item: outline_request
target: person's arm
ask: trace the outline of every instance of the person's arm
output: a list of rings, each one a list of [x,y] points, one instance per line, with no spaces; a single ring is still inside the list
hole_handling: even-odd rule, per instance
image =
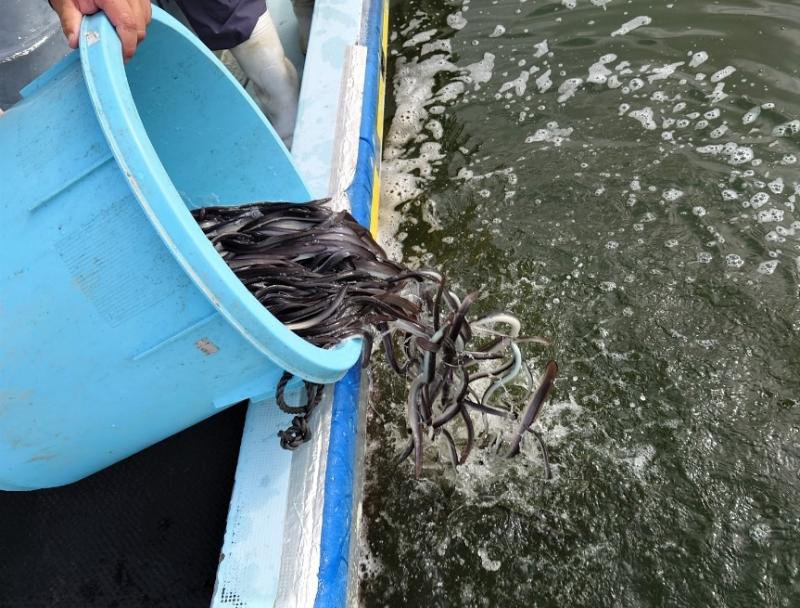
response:
[[[123,56],[126,61],[132,57],[138,44],[144,39],[147,26],[150,22],[152,13],[149,0],[49,0],[52,6],[59,16],[64,33],[71,48],[77,48],[81,20],[84,15],[89,15],[102,10],[115,27],[121,42]]]

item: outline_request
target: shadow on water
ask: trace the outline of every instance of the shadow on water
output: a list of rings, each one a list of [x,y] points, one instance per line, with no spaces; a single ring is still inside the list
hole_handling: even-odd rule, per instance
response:
[[[800,211],[794,210],[800,190],[799,80],[800,6],[790,1],[543,1],[473,0],[465,3],[413,2],[393,5],[390,72],[394,101],[388,108],[383,181],[384,220],[397,230],[383,238],[410,262],[443,268],[462,291],[484,290],[489,308],[509,308],[524,321],[524,332],[551,336],[554,345],[529,353],[539,369],[551,355],[561,367],[554,394],[539,423],[549,447],[555,479],[544,483],[538,452],[532,443],[515,462],[500,460],[488,446],[455,475],[432,450],[421,482],[392,460],[405,436],[402,408],[405,386],[377,370],[369,421],[369,459],[361,565],[363,606],[798,606],[800,602]],[[650,21],[612,36],[638,16]]]

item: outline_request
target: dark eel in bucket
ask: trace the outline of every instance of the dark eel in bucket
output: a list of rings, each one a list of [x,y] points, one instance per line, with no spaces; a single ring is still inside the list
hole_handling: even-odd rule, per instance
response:
[[[505,455],[516,456],[526,431],[533,433],[541,447],[545,473],[549,477],[549,464],[541,435],[531,429],[550,393],[558,367],[551,360],[537,385],[522,359],[519,343],[548,343],[542,338],[520,336],[520,321],[508,312],[494,313],[470,321],[470,312],[480,293],[470,293],[462,299],[448,287],[443,275],[432,270],[410,268],[391,260],[366,229],[347,212],[333,210],[322,200],[307,203],[262,203],[197,209],[191,213],[223,259],[257,300],[287,327],[317,346],[327,348],[355,335],[364,338],[364,363],[369,361],[374,340],[383,346],[388,366],[411,383],[405,406],[409,437],[400,459],[413,455],[415,476],[422,474],[425,438],[443,440],[453,466],[464,465],[476,439],[472,413],[518,421]],[[291,374],[286,373],[277,387],[276,403],[288,413],[297,414],[291,427],[281,433],[281,444],[291,450],[310,437],[306,418],[321,396],[320,386],[306,382],[306,404],[290,408],[282,396]],[[523,369],[528,374],[530,387],[528,403],[521,415],[492,399],[514,381]],[[459,422],[467,437],[461,442],[445,427]]]

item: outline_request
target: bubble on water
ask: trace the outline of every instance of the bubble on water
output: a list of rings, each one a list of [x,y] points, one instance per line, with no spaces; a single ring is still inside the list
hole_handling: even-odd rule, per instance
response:
[[[684,195],[684,192],[678,189],[674,188],[670,188],[662,192],[662,198],[668,202],[672,202],[676,201]]]
[[[705,216],[707,212],[705,208],[701,206],[695,206],[692,208],[692,212],[695,216],[700,217],[701,217]]]
[[[773,208],[768,209],[760,211],[757,216],[758,223],[764,223],[779,222],[783,221],[784,217],[784,212],[785,211]]]
[[[666,247],[671,249],[676,247],[680,244],[679,243],[676,239],[670,239],[665,242]]]
[[[800,132],[800,119],[796,119],[777,126],[772,130],[772,135],[780,137],[787,137],[792,136]]]
[[[464,28],[468,23],[466,19],[461,11],[457,11],[449,15],[448,15],[446,19],[447,25],[456,30],[460,30]]]
[[[574,96],[583,83],[583,79],[579,78],[568,78],[559,86],[558,91],[559,95],[557,99],[558,103],[563,103]]]
[[[697,255],[697,262],[704,264],[709,264],[713,259],[713,255],[709,252],[699,252]]]
[[[698,51],[693,54],[691,59],[689,62],[689,67],[695,68],[698,67],[706,61],[707,61],[709,56],[707,52],[703,51]]]
[[[506,32],[506,28],[503,25],[500,24],[496,25],[492,33],[488,34],[490,38],[496,38],[501,36]]]
[[[762,192],[758,192],[751,197],[749,201],[750,205],[753,209],[758,209],[769,201],[769,194]]]
[[[653,20],[648,16],[638,16],[625,23],[616,30],[611,33],[612,37],[625,35],[638,28],[650,24]]]
[[[626,103],[621,103],[618,109],[618,116],[622,116],[626,113],[627,113],[630,108],[630,105]]]
[[[704,129],[709,126],[707,125],[709,124],[707,120],[703,119],[700,120],[696,122],[694,126],[695,130],[700,130]]]
[[[553,86],[553,82],[550,77],[551,73],[551,69],[548,69],[537,78],[536,78],[535,82],[540,94],[546,92]]]
[[[631,111],[628,116],[638,121],[646,130],[655,130],[657,126],[653,116],[653,110],[649,107],[641,108],[643,109]]]
[[[679,128],[685,128],[689,126],[690,122],[689,120],[685,119],[678,119],[676,122],[676,126]]]
[[[713,74],[710,78],[711,82],[717,83],[723,80],[733,74],[737,70],[732,66],[726,66]]]
[[[706,111],[703,115],[705,119],[711,120],[715,119],[719,117],[721,113],[719,109],[717,108],[713,108],[710,110]]]
[[[728,201],[738,199],[739,195],[736,191],[730,189],[726,189],[721,192],[723,201]]]
[[[744,261],[739,255],[735,254],[728,254],[725,259],[726,263],[729,267],[738,268],[742,267],[744,265]]]
[[[767,184],[768,188],[775,194],[781,194],[784,189],[784,183],[782,178],[779,177],[772,181]]]
[[[759,263],[757,270],[760,274],[769,275],[773,274],[779,264],[779,260],[770,260]]]
[[[797,159],[796,155],[792,154],[785,154],[782,158],[780,162],[784,165],[788,165],[797,163]]]
[[[662,140],[669,141],[673,140],[674,136],[674,132],[672,131],[662,131],[661,136]]]
[[[766,102],[762,104],[761,103],[761,108],[764,109],[773,109],[775,108],[775,104],[772,102]]]

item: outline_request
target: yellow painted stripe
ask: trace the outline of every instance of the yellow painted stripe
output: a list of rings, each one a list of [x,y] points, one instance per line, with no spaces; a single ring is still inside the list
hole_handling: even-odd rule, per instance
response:
[[[378,105],[376,115],[376,145],[372,189],[371,213],[370,222],[370,232],[377,238],[381,186],[380,173],[382,151],[382,145],[384,126],[384,116],[386,84],[385,80],[386,74],[382,71],[379,77]],[[381,45],[382,60],[379,65],[385,66],[388,58],[389,18],[389,0],[383,0],[383,11]]]
[[[378,162],[374,168],[373,183],[370,224],[370,231],[373,237],[377,238],[378,231],[379,203],[381,186],[380,179],[380,163]]]

